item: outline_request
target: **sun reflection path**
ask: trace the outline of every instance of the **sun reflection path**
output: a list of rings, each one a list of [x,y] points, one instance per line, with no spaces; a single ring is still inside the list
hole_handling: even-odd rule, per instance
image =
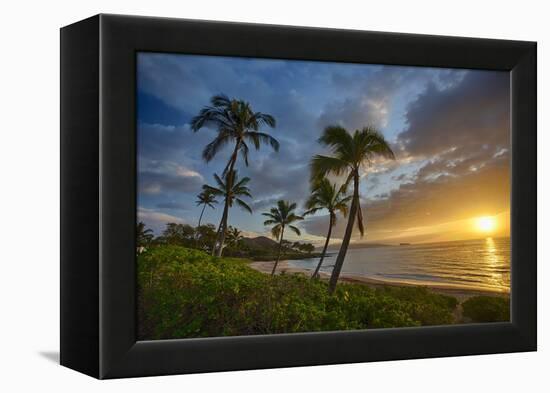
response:
[[[484,251],[485,260],[491,275],[488,279],[491,285],[500,287],[504,286],[503,278],[500,269],[501,259],[497,253],[497,251],[494,240],[489,236],[485,241],[485,253]]]

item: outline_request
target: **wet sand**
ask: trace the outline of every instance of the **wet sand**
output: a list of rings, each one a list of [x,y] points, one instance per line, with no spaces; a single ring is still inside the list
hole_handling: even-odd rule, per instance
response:
[[[481,295],[490,296],[509,297],[509,293],[494,291],[463,288],[455,287],[443,284],[441,285],[434,284],[432,285],[425,285],[431,292],[452,296],[456,298],[461,303],[471,297]],[[393,286],[398,287],[411,286],[415,287],[420,285],[410,283],[378,280],[357,275],[342,273],[339,278],[339,282],[344,283],[360,283],[375,288],[385,286]],[[312,275],[313,271],[308,269],[303,269],[290,266],[289,261],[280,261],[277,267],[276,275],[282,272],[294,274],[303,274],[308,276]],[[249,264],[250,267],[263,273],[270,274],[273,268],[274,261],[263,262],[253,262]],[[320,272],[321,279],[328,280],[331,274]]]

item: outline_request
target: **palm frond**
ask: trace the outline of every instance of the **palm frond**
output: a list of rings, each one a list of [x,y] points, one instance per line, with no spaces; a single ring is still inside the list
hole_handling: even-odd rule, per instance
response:
[[[219,175],[215,174],[213,176],[216,182],[221,190],[226,190],[226,183],[221,179]]]
[[[269,219],[270,220],[265,220],[263,224],[264,225],[266,226],[271,225],[277,224],[278,222],[277,220]]]
[[[280,224],[276,224],[271,230],[272,236],[276,239],[278,240],[280,238],[281,230],[282,228]]]
[[[252,208],[246,203],[242,200],[238,198],[235,199],[235,200],[238,205],[244,210],[248,211],[251,215],[253,213]]]
[[[246,166],[248,167],[249,165],[248,154],[249,156],[249,149],[247,144],[243,141],[242,140],[240,151]]]
[[[293,231],[296,235],[301,236],[301,232],[300,232],[299,228],[296,228],[298,227],[292,225],[288,225],[288,228]]]
[[[255,145],[256,150],[260,149],[261,144],[270,144],[274,151],[278,151],[280,146],[279,142],[275,138],[270,135],[266,133],[254,131],[250,131],[245,134],[245,138],[251,141]]]
[[[367,155],[378,155],[388,159],[395,159],[394,153],[389,144],[381,133],[375,129],[370,127],[364,127],[359,134],[361,141],[361,145],[363,145]]]
[[[232,141],[233,137],[229,133],[221,132],[214,140],[206,145],[202,153],[202,157],[206,162],[210,162],[217,154],[220,151],[228,144]]]
[[[211,98],[211,104],[215,107],[229,108],[231,105],[231,101],[228,96],[222,93],[215,95]]]
[[[325,128],[322,135],[317,141],[322,144],[331,148],[334,153],[338,153],[343,156],[351,155],[353,151],[353,142],[352,137],[343,127],[339,126],[332,125]]]
[[[358,201],[357,220],[357,226],[361,236],[362,238],[364,235],[364,229],[363,216],[360,201]]]
[[[266,114],[259,112],[257,112],[252,115],[251,120],[251,121],[255,122],[258,126],[258,127],[264,124],[272,128],[276,128],[276,121],[274,117],[268,114]]]
[[[221,189],[216,188],[209,185],[203,185],[203,190],[207,191],[217,196],[221,196],[225,195],[225,191]]]
[[[324,177],[329,174],[333,174],[338,176],[344,174],[349,168],[349,163],[345,161],[335,157],[319,155],[315,155],[312,159],[310,163],[311,175],[310,181],[314,184]]]

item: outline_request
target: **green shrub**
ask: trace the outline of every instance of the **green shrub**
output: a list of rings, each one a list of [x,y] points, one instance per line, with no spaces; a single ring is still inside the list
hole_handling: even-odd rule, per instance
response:
[[[333,296],[328,294],[326,281],[312,280],[302,274],[282,274],[273,277],[250,268],[247,260],[232,258],[220,258],[212,257],[201,251],[170,245],[154,246],[138,257],[138,286],[139,296],[138,311],[140,339],[155,339],[305,332],[445,324],[451,322],[456,299],[432,293],[423,288],[386,288],[375,290],[362,284],[351,284],[339,285]]]
[[[498,297],[494,296],[475,296],[470,298],[463,303],[463,315],[471,319],[475,322],[489,322],[510,321],[510,303],[509,298]]]

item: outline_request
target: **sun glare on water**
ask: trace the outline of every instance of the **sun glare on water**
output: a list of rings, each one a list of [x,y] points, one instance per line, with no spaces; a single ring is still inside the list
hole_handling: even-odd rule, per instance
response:
[[[494,217],[484,216],[482,217],[478,217],[476,220],[476,227],[478,231],[486,233],[491,233],[489,232],[495,231],[494,230],[496,226],[496,221]]]

